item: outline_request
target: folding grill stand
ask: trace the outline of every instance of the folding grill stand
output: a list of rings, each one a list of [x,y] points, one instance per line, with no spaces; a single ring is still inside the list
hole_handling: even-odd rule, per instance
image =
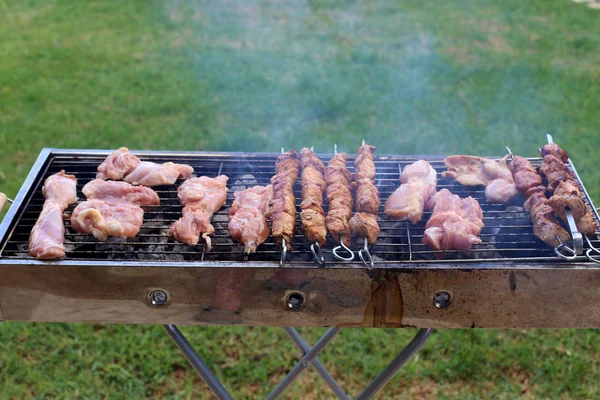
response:
[[[270,400],[278,398],[285,390],[299,375],[303,370],[312,365],[339,399],[349,400],[350,398],[342,389],[317,358],[334,337],[340,332],[342,328],[330,328],[315,344],[312,348],[306,343],[296,329],[292,327],[285,327],[286,332],[295,343],[298,348],[302,350],[304,355],[296,365],[265,399]],[[233,398],[204,362],[176,325],[164,325],[167,335],[172,339],[188,361],[219,400],[232,400]],[[414,355],[426,342],[433,329],[420,329],[414,338],[380,374],[357,396],[355,400],[364,400],[373,398],[396,374]]]

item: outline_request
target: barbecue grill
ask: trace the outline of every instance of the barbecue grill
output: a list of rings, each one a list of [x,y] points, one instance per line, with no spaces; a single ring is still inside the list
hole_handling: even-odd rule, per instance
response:
[[[213,216],[213,247],[209,253],[202,244],[192,247],[175,241],[166,235],[170,225],[182,215],[176,185],[155,188],[161,199],[161,205],[145,207],[144,225],[136,238],[97,241],[90,235],[74,232],[66,221],[66,257],[59,261],[38,261],[27,255],[28,236],[43,206],[42,184],[48,176],[62,170],[77,176],[78,197],[82,200],[81,188],[95,177],[97,167],[111,151],[43,149],[0,226],[0,320],[166,324],[212,324],[297,327],[302,326],[334,327],[329,335],[334,335],[343,327],[417,327],[423,330],[395,365],[398,369],[422,344],[433,328],[475,328],[600,327],[600,309],[594,305],[600,301],[600,266],[583,254],[566,261],[534,236],[532,224],[521,203],[503,205],[486,203],[483,187],[466,187],[441,178],[437,189],[447,188],[453,193],[476,198],[482,206],[485,226],[480,236],[484,242],[467,251],[432,251],[421,242],[429,212],[418,225],[390,219],[383,212],[383,202],[399,186],[399,169],[421,158],[429,161],[439,174],[445,169],[442,157],[376,155],[376,183],[383,201],[378,218],[381,230],[377,243],[369,247],[373,260],[373,269],[359,260],[342,262],[332,256],[333,240],[323,247],[325,266],[315,263],[308,243],[304,240],[298,219],[296,234],[282,266],[280,249],[271,236],[254,254],[246,255],[241,244],[232,241],[226,228],[234,191],[268,183],[274,172],[276,153],[227,153],[143,151],[133,152],[144,161],[185,163],[193,166],[197,175],[215,176],[220,172],[229,176],[227,204]],[[203,368],[174,326],[167,330],[197,369]],[[316,363],[319,343],[311,350],[287,328],[299,347],[304,350],[306,363]],[[585,244],[586,250],[600,247],[597,236]],[[586,200],[598,219],[598,214],[584,188]],[[296,185],[297,207],[300,203],[300,187]],[[351,246],[356,252],[363,246],[358,241]],[[533,166],[539,166],[541,159],[532,157]],[[348,167],[352,172],[353,156],[349,156]],[[317,154],[326,162],[332,155]],[[585,188],[573,165],[579,184]]]

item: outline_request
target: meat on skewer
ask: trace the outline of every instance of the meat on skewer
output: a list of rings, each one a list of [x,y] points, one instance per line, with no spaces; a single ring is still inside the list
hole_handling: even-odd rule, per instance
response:
[[[570,210],[576,223],[578,231],[588,236],[593,236],[598,229],[597,222],[590,207],[585,202],[581,188],[574,174],[565,163],[569,161],[569,156],[567,152],[561,148],[556,144],[552,143],[542,147],[541,152],[544,156],[540,172],[547,180],[548,188],[552,195],[548,201],[549,205],[559,217],[561,220],[566,221],[566,209]]]
[[[379,193],[374,181],[376,173],[373,154],[376,148],[367,144],[363,144],[360,148],[354,163],[355,167],[356,201],[356,212],[349,222],[350,231],[360,238],[366,238],[369,244],[374,244],[377,240],[380,230],[377,220],[377,216],[381,201],[380,202]]]
[[[351,239],[349,221],[352,215],[353,200],[351,191],[354,187],[352,180],[352,175],[346,166],[347,158],[347,153],[337,153],[332,157],[327,166],[325,174],[325,180],[327,184],[326,194],[329,204],[329,209],[326,218],[326,223],[327,229],[335,240],[340,244],[343,239],[343,244],[347,246],[351,245]]]
[[[245,245],[246,254],[254,253],[259,245],[263,243],[268,237],[270,231],[266,216],[267,216],[269,202],[272,196],[272,185],[265,186],[257,186],[238,192],[233,193],[235,198],[232,206],[229,212],[229,218],[228,229],[233,239]]]
[[[323,162],[315,156],[311,149],[303,148],[301,151],[301,165],[302,169],[301,178],[302,185],[301,220],[305,237],[308,243],[317,243],[321,247],[325,246],[327,231],[325,220],[325,214],[323,210],[323,194],[326,189],[326,183],[324,178],[325,166]]]
[[[475,156],[453,156],[447,157],[444,161],[448,170],[442,173],[443,178],[449,177],[466,186],[473,186],[486,185],[485,189],[486,201],[492,203],[508,203],[518,195],[517,188],[511,172],[507,166],[506,162],[508,155],[497,161]]]
[[[56,259],[63,258],[65,254],[64,242],[65,228],[63,218],[63,211],[71,204],[77,202],[76,187],[77,181],[75,175],[67,175],[64,170],[47,177],[42,190],[45,199],[42,210],[30,234],[28,251],[30,255],[39,259]]]
[[[71,217],[71,227],[76,231],[80,232],[91,233],[97,240],[104,241],[110,236],[121,237],[133,237],[137,235],[142,226],[144,212],[141,206],[156,205],[161,204],[157,193],[152,189],[141,186],[134,186],[126,182],[110,181],[96,179],[87,183],[82,190],[87,199],[75,208]]]
[[[96,178],[105,180],[109,179],[114,180],[124,180],[134,185],[154,186],[174,184],[177,179],[187,179],[193,174],[194,170],[191,166],[184,164],[177,164],[170,162],[160,164],[152,162],[143,162],[129,151],[126,147],[122,147],[109,155],[97,169],[98,171]]]
[[[299,172],[299,155],[294,150],[278,155],[275,168],[276,172],[271,181],[273,189],[273,193],[269,205],[269,217],[271,221],[271,226],[272,234],[279,246],[283,245],[282,240],[285,240],[285,244],[288,249],[291,248],[291,244],[295,229],[296,217],[296,207],[294,190],[294,186],[297,180]]]
[[[435,250],[447,250],[451,249],[460,250],[468,250],[474,245],[482,242],[478,236],[484,226],[483,219],[483,214],[479,203],[471,197],[463,198],[453,194],[446,189],[443,189],[435,194],[435,205],[432,215],[427,223],[423,239],[423,243]]]
[[[542,181],[541,177],[533,166],[526,158],[516,155],[514,155],[509,168],[513,173],[514,180],[518,191],[524,194],[530,189],[542,185]]]
[[[434,196],[436,192],[437,180],[437,173],[427,161],[420,160],[404,168],[400,177],[401,186],[395,190],[387,200],[383,211],[388,215],[403,220],[409,220],[414,224],[421,220],[423,215],[424,210],[429,210],[433,208],[434,204]]]
[[[182,216],[178,221],[174,222],[169,230],[169,234],[179,241],[193,246],[199,243],[200,235],[205,242],[207,251],[211,250],[211,242],[210,235],[214,232],[214,228],[210,222],[213,214],[217,211],[225,204],[227,197],[227,182],[229,178],[223,174],[214,178],[205,176],[187,179],[178,189],[178,196],[183,207]]]
[[[565,243],[570,239],[570,235],[566,230],[562,228],[558,220],[554,215],[554,211],[549,205],[545,192],[546,188],[542,186],[538,186],[527,190],[528,197],[524,205],[524,209],[530,213],[530,217],[534,228],[534,235],[551,247],[557,247],[561,242]]]

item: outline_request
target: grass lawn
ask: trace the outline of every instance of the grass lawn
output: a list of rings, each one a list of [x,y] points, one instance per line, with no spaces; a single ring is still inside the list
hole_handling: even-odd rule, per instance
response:
[[[514,152],[533,157],[548,132],[570,152],[596,203],[600,200],[600,170],[597,144],[600,134],[600,11],[566,0],[403,1],[393,5],[385,1],[174,1],[0,1],[0,190],[14,196],[41,147],[53,147],[212,150],[257,150],[268,151],[312,145],[318,151],[331,150],[334,142],[343,150],[353,151],[364,137],[386,153],[500,155],[508,144]],[[0,399],[49,398],[210,398],[209,393],[158,326],[5,323],[0,323]],[[600,373],[598,338],[595,330],[440,330],[383,393],[382,398],[528,399],[539,398],[597,398]],[[183,330],[237,398],[261,398],[291,368],[298,352],[281,329],[190,327]],[[357,394],[414,334],[411,330],[369,330],[347,329],[320,358],[349,392]],[[291,398],[330,398],[329,392],[311,370],[288,391]],[[324,330],[303,329],[313,342]]]

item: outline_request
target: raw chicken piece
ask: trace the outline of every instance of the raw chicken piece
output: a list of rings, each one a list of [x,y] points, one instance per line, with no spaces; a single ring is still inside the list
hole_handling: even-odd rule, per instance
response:
[[[46,199],[39,217],[31,232],[29,240],[29,254],[39,259],[52,259],[61,258],[65,256],[64,245],[63,246],[65,229],[62,215],[64,210],[71,204],[77,202],[76,189],[77,182],[74,175],[67,175],[64,170],[47,178],[42,189],[43,194]]]
[[[178,196],[183,206],[182,217],[171,226],[169,233],[177,240],[192,246],[198,244],[200,235],[205,240],[207,252],[211,249],[211,240],[209,235],[213,233],[214,229],[210,222],[211,216],[225,204],[227,197],[227,182],[229,178],[223,174],[215,178],[210,178],[205,176],[187,179],[178,189]]]
[[[427,161],[420,160],[404,168],[400,178],[402,185],[392,193],[386,202],[384,209],[385,213],[393,217],[403,220],[409,220],[414,224],[421,220],[425,209],[431,209],[434,204],[434,196],[436,191],[437,181],[437,173]]]
[[[137,235],[142,225],[144,212],[140,206],[124,201],[116,203],[108,203],[101,200],[92,199],[81,203],[75,208],[71,217],[71,225],[73,229],[79,232],[91,233],[95,238],[102,241],[106,240],[108,236],[123,237],[133,237]]]
[[[442,173],[443,178],[447,177],[456,180],[457,182],[467,186],[473,186],[486,185],[486,200],[491,203],[507,203],[517,196],[518,192],[512,173],[505,162],[509,156],[508,155],[497,161],[475,156],[453,156],[447,157],[444,161],[448,170]]]
[[[103,179],[122,180],[127,174],[135,169],[140,163],[140,159],[129,152],[128,148],[122,147],[112,153],[105,159],[103,163],[98,166],[98,173],[96,177],[98,179]]]
[[[75,203],[77,200],[76,189],[77,181],[75,175],[67,175],[64,170],[59,172],[48,177],[44,183],[42,190],[45,199],[50,200],[57,204],[61,205],[63,210],[67,208],[69,204]]]
[[[125,176],[124,181],[135,185],[154,186],[174,184],[177,179],[189,179],[195,170],[190,166],[185,164],[177,164],[170,162],[159,164],[152,162],[140,162],[136,168]]]
[[[141,186],[134,186],[127,182],[107,181],[96,179],[87,183],[82,190],[83,194],[89,199],[97,199],[102,200],[108,203],[120,203],[124,201],[133,203],[139,205],[157,205],[161,203],[157,193],[153,190],[147,187]]]
[[[63,208],[61,204],[47,200],[44,205],[39,217],[31,232],[29,240],[29,254],[39,259],[58,259],[65,257],[64,239],[65,229],[63,219]]]
[[[483,228],[483,214],[479,203],[471,197],[462,199],[458,196],[453,194],[446,189],[443,189],[435,195],[435,205],[432,216],[427,223],[423,239],[423,242],[435,250],[447,250],[451,249],[462,250],[466,250],[471,248],[473,244],[478,244],[482,242],[478,236]]]
[[[269,234],[269,228],[266,216],[268,212],[268,207],[272,194],[272,185],[265,186],[255,186],[240,192],[234,192],[235,199],[229,213],[229,220],[228,229],[233,239],[245,245],[245,252],[249,254],[255,252],[257,247],[265,241]]]

